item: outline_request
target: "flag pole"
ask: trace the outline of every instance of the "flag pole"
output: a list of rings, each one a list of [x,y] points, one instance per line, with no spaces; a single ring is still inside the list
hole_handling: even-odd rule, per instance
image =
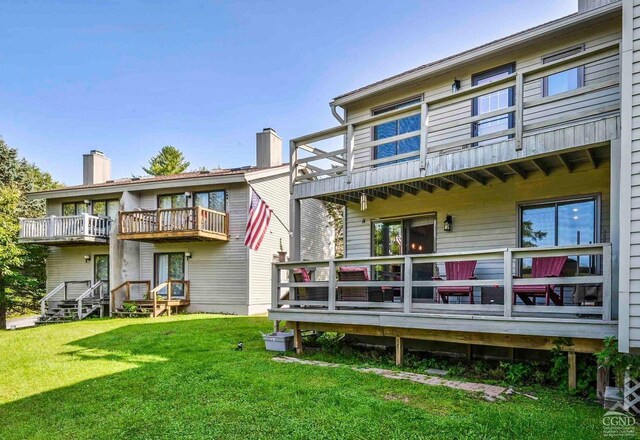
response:
[[[279,222],[284,227],[288,234],[292,233],[291,232],[287,226],[278,216],[270,207],[269,210],[272,214]],[[258,197],[262,200],[262,198],[256,189],[248,182],[247,181],[248,186],[255,192]]]

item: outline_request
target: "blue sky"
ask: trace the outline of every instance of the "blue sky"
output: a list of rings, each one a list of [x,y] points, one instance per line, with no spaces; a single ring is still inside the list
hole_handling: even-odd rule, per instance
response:
[[[265,127],[274,127],[284,140],[335,125],[327,104],[334,96],[388,76],[576,11],[578,0],[548,0],[314,1],[152,2],[78,1],[0,1],[3,24],[0,31],[0,133],[8,144],[19,149],[21,154],[66,184],[81,183],[81,155],[97,147],[112,159],[112,177],[124,177],[143,173],[140,167],[164,145],[170,144],[182,149],[193,167],[230,167],[254,164],[255,133]]]

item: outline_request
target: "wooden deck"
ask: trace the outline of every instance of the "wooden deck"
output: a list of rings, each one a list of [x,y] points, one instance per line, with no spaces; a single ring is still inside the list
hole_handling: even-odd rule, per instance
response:
[[[197,206],[185,208],[145,210],[121,212],[119,216],[118,238],[128,240],[147,242],[181,242],[204,241],[229,241],[229,227],[228,214],[207,209]]]
[[[110,291],[110,316],[146,316],[157,317],[163,315],[170,315],[173,313],[185,310],[190,304],[190,281],[186,280],[171,280],[161,283],[152,289],[150,280],[138,280],[134,281],[126,281]],[[181,286],[182,290],[181,295],[176,295],[176,286]],[[136,310],[130,310],[124,305],[136,305]]]
[[[268,316],[275,321],[299,322],[303,327],[312,329],[319,326],[337,326],[373,329],[379,334],[386,335],[389,329],[403,329],[406,335],[415,332],[425,337],[446,332],[457,332],[475,338],[482,337],[488,346],[505,335],[542,338],[547,341],[561,337],[598,340],[617,335],[617,321],[612,318],[611,283],[611,246],[607,243],[564,247],[491,249],[479,251],[319,261],[278,263],[273,264],[272,305]],[[514,278],[514,267],[518,267],[518,260],[529,258],[573,255],[593,256],[600,269],[590,274],[581,273],[570,276],[535,278]],[[447,261],[462,261],[467,260],[502,266],[502,276],[493,278],[467,280],[413,279],[413,267],[417,264],[442,264]],[[476,297],[482,288],[502,289],[502,297],[493,303],[469,302],[467,298],[455,304],[438,302],[433,298],[414,298],[415,288],[438,288],[438,286],[473,286]],[[400,267],[401,279],[378,281],[339,281],[335,274],[339,267],[354,266],[371,268],[380,265],[393,265]],[[514,295],[514,286],[542,285],[553,284],[558,292],[566,298],[561,305],[527,305]],[[393,299],[363,295],[358,301],[351,292],[349,300],[342,300],[340,291],[346,288],[363,290],[384,288],[393,291]],[[591,302],[570,300],[578,286],[597,286],[601,293],[601,299]],[[301,268],[313,268],[323,278],[305,282],[291,282],[290,272]],[[311,300],[310,289],[315,289]]]

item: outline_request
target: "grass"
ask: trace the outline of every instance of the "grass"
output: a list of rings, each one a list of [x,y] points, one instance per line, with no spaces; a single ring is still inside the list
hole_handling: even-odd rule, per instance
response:
[[[0,333],[0,439],[44,439],[67,438],[81,439],[236,438],[403,438],[499,439],[508,438],[601,438],[603,410],[596,405],[556,391],[540,392],[538,401],[515,395],[505,402],[489,403],[474,395],[443,387],[432,387],[356,372],[346,368],[327,368],[271,362],[272,353],[266,352],[259,331],[267,332],[272,325],[267,319],[210,315],[183,315],[157,319],[86,320],[81,322]],[[246,345],[243,351],[234,350],[240,340]]]

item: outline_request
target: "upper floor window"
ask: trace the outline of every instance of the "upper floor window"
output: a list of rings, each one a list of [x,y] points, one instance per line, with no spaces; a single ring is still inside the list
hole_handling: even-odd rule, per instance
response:
[[[119,200],[115,199],[109,200],[100,200],[92,202],[92,214],[99,216],[107,216],[114,219],[119,209]]]
[[[187,208],[187,197],[184,193],[180,193],[176,194],[162,195],[158,196],[158,209],[166,209]]]
[[[472,107],[472,115],[477,116],[504,109],[514,105],[514,87],[506,87],[506,88],[492,92],[473,98]],[[510,129],[514,127],[514,113],[512,112],[506,114],[490,117],[472,123],[472,137],[482,136]],[[472,86],[487,84],[506,77],[510,75],[514,72],[514,64],[510,64],[480,73],[472,76]],[[506,136],[475,144],[480,145],[490,142],[507,139],[511,136]]]
[[[62,216],[71,216],[84,214],[89,212],[87,203],[82,202],[70,202],[62,204]]]
[[[215,190],[217,191],[198,192],[194,193],[194,205],[220,212],[226,212],[226,192],[223,190]]]
[[[420,114],[416,114],[380,124],[373,127],[373,140],[379,140],[420,130]],[[420,150],[420,135],[419,133],[414,136],[398,141],[386,143],[374,147],[374,159],[381,159]],[[398,103],[373,110],[373,115],[382,114],[389,111],[406,107],[421,102],[421,98],[414,98],[409,100]],[[393,163],[399,162],[395,160]]]
[[[579,66],[559,72],[547,76],[543,78],[543,96],[550,96],[580,88],[584,85],[584,66]],[[548,63],[574,55],[582,51],[582,47],[578,47],[547,56],[543,58],[543,64]]]

